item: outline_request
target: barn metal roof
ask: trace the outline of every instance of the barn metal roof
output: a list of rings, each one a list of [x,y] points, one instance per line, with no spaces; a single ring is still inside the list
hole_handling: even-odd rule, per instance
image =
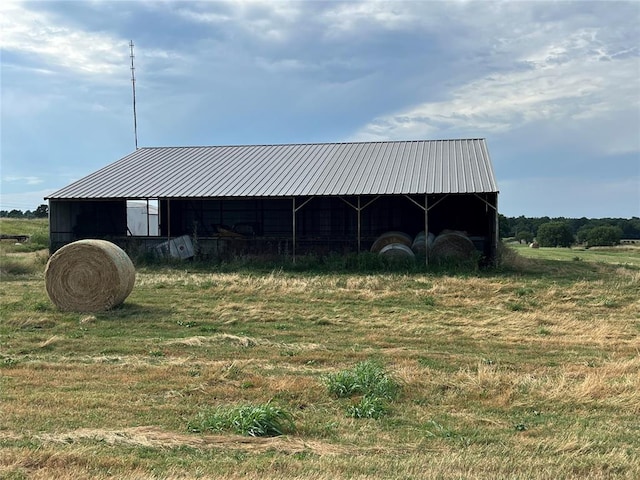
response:
[[[231,146],[181,147],[161,147],[141,148],[119,160],[49,195],[48,199],[188,198],[217,197],[266,197],[465,193],[498,192],[497,186],[485,139],[457,139],[453,140],[435,140]]]

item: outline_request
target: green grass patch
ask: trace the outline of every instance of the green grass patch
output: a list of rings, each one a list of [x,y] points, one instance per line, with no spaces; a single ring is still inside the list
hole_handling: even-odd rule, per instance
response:
[[[285,410],[270,403],[259,405],[245,405],[229,407],[220,407],[214,410],[199,413],[195,419],[189,422],[187,427],[188,431],[195,433],[210,432],[223,432],[227,431],[242,435],[257,437],[269,437],[282,435],[287,432],[293,432],[295,428],[292,415]]]
[[[377,397],[382,399],[391,400],[395,399],[398,395],[400,390],[400,386],[384,369],[379,363],[371,360],[358,363],[351,369],[341,371],[333,374],[329,374],[325,376],[325,382],[328,392],[337,398],[346,398],[358,395]]]
[[[400,384],[386,372],[380,363],[370,360],[359,363],[350,369],[324,376],[324,382],[329,393],[337,398],[344,398],[359,397],[358,401],[349,405],[347,409],[347,416],[355,418],[371,418],[378,419],[390,411],[389,403],[398,397],[400,390]]]
[[[32,235],[43,231],[48,231],[49,223],[47,218],[33,219],[0,218],[0,233],[11,235]]]
[[[355,418],[369,418],[378,419],[389,412],[389,402],[384,398],[375,396],[365,395],[356,403],[351,405],[347,409],[347,416]]]
[[[580,247],[566,248],[540,248],[534,249],[530,248],[525,245],[515,244],[510,244],[509,247],[522,256],[528,258],[542,260],[548,260],[577,263],[595,263],[620,264],[629,266],[640,267],[640,247],[636,246],[595,247],[589,248]]]

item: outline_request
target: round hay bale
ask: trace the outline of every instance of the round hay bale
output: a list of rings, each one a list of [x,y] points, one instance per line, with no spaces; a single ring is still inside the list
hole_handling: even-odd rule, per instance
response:
[[[417,255],[420,254],[425,254],[427,245],[428,243],[429,250],[432,245],[435,238],[434,234],[430,232],[429,233],[426,238],[426,244],[425,241],[425,235],[424,231],[420,231],[415,238],[411,246],[412,251]]]
[[[448,231],[437,236],[434,240],[429,251],[429,256],[435,261],[464,261],[473,260],[476,251],[474,244],[464,232]]]
[[[394,262],[399,261],[403,261],[412,260],[416,257],[410,247],[404,244],[400,243],[393,243],[385,246],[380,250],[379,255],[384,257]]]
[[[45,284],[49,299],[62,311],[94,312],[104,311],[122,303],[131,292],[135,282],[135,269],[133,263],[123,250],[113,243],[103,240],[86,239],[74,242],[61,248],[50,257],[45,270]]]
[[[383,247],[394,243],[403,244],[409,247],[411,246],[412,240],[411,236],[403,232],[395,231],[390,231],[384,233],[378,237],[372,245],[370,251],[374,253],[380,253]]]

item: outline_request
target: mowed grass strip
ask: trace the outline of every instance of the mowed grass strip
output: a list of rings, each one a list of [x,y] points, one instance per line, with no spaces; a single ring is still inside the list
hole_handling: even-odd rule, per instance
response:
[[[462,275],[392,274],[236,273],[220,273],[171,268],[139,271],[135,289],[122,307],[95,315],[60,313],[51,306],[45,294],[42,273],[4,278],[1,283],[0,360],[0,477],[17,478],[433,478],[640,478],[640,422],[640,273],[632,261],[600,262],[527,258],[506,270]],[[364,363],[381,366],[403,387],[384,415],[369,419],[345,414],[346,404],[328,392],[325,379]],[[272,405],[288,411],[295,428],[275,439],[244,440],[232,433],[189,433],[189,422],[206,412],[222,411],[239,405]]]

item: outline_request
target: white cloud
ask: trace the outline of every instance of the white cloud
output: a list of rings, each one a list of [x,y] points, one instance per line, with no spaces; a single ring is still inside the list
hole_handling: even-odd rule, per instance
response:
[[[28,185],[35,185],[43,183],[43,179],[39,177],[31,176],[7,176],[3,177],[3,181],[14,183],[20,183]]]
[[[591,28],[573,31],[556,41],[554,36],[546,43],[542,43],[544,36],[535,39],[539,47],[523,49],[510,70],[490,73],[452,89],[444,100],[419,103],[406,109],[378,117],[358,130],[351,138],[364,140],[379,139],[423,138],[450,132],[476,132],[484,136],[501,133],[539,122],[565,127],[569,124],[606,124],[624,112],[637,111],[640,107],[640,90],[638,49],[634,47],[624,50],[625,55],[605,55],[611,47],[599,39],[599,30]],[[619,149],[620,138],[615,139],[616,146],[607,144],[607,139],[597,135],[598,142],[604,142],[598,147],[607,150]],[[636,137],[629,137],[623,151],[639,147]]]
[[[384,2],[371,1],[367,2],[338,2],[324,12],[321,17],[328,29],[327,35],[331,37],[339,37],[351,34],[355,31],[372,26],[388,30],[398,30],[408,28],[429,20],[429,16],[419,15],[421,8],[418,1],[414,4],[403,2]],[[418,12],[414,8],[418,6]]]
[[[0,4],[0,46],[4,51],[29,55],[46,65],[45,71],[49,73],[56,70],[69,71],[103,80],[108,77],[121,72],[126,49],[126,45],[123,40],[105,33],[85,31],[62,24],[58,19],[47,13],[30,9],[28,3],[5,1]]]
[[[199,4],[188,2],[178,2],[175,13],[184,19],[192,22],[210,25],[217,28],[241,31],[250,36],[266,42],[283,43],[289,39],[289,35],[296,22],[301,17],[300,2],[270,1],[253,1],[213,2]]]
[[[223,14],[215,12],[201,12],[193,10],[187,7],[182,7],[177,10],[178,15],[182,16],[184,19],[198,23],[202,23],[214,25],[221,25],[233,21],[233,17],[229,14]]]

